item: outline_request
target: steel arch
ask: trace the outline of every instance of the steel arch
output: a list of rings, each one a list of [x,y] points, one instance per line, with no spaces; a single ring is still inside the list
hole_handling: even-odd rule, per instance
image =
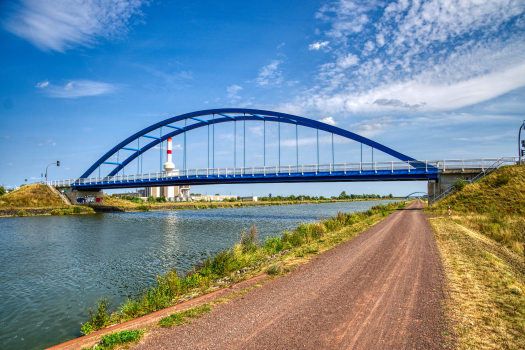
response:
[[[153,141],[148,144],[131,155],[121,163],[110,163],[118,166],[107,175],[112,176],[116,174],[137,157],[167,139],[197,128],[220,123],[227,122],[249,120],[261,120],[261,116],[265,121],[298,125],[329,132],[367,145],[392,156],[402,161],[411,161],[411,165],[415,167],[425,167],[425,163],[413,162],[417,160],[374,141],[359,135],[335,126],[311,119],[278,112],[255,109],[235,108],[222,108],[220,109],[212,109],[192,112],[172,117],[152,125],[134,134],[117,145],[109,151],[90,167],[80,178],[87,178],[98,167],[105,162],[114,154],[118,151],[125,148],[126,145],[140,137],[146,136],[149,132],[182,120],[195,118],[196,123],[187,126],[183,128],[178,128],[174,131],[158,138],[153,138]],[[231,117],[216,118],[206,121],[197,118],[201,116],[212,115],[221,115],[228,113],[244,114]]]

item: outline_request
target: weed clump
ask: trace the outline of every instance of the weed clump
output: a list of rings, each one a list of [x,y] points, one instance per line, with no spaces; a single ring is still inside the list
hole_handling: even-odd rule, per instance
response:
[[[105,328],[107,326],[110,319],[110,310],[111,302],[109,298],[102,298],[97,301],[96,307],[96,311],[92,309],[89,310],[90,316],[90,321],[83,325],[81,329],[81,332],[86,335],[98,330]]]
[[[453,186],[456,191],[460,191],[466,187],[467,185],[467,181],[463,179],[459,178],[461,179],[457,179],[454,183]]]
[[[51,211],[50,214],[51,215],[64,215],[62,211],[63,210],[57,209],[55,209]]]
[[[146,205],[138,205],[136,209],[140,211],[142,211],[146,212],[150,210],[150,207]]]
[[[99,343],[93,347],[85,350],[95,350],[93,349],[102,350],[111,350],[123,345],[134,342],[137,344],[144,334],[144,330],[123,330],[125,331],[116,332],[104,335],[101,339]]]
[[[210,308],[207,304],[202,306],[176,313],[166,317],[162,318],[158,323],[158,325],[164,328],[175,326],[179,326],[188,323],[192,322],[187,318],[197,318],[201,317],[205,314],[211,312]]]

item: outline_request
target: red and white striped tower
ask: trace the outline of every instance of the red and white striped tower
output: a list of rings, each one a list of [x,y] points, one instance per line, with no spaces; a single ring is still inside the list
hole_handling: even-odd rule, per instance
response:
[[[173,162],[172,161],[172,138],[168,138],[167,141],[167,162],[163,164],[164,169],[166,172],[170,172],[174,170],[175,168],[175,166]]]

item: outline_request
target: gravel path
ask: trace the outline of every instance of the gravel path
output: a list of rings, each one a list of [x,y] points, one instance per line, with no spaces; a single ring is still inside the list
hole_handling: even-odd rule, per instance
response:
[[[443,330],[444,321],[441,310],[443,276],[439,257],[432,232],[422,211],[423,204],[418,201],[405,210],[398,211],[353,239],[317,256],[313,261],[300,267],[285,277],[275,279],[231,302],[214,307],[211,313],[197,320],[190,325],[159,330],[145,339],[133,349],[435,349],[441,349],[444,342],[440,335]]]

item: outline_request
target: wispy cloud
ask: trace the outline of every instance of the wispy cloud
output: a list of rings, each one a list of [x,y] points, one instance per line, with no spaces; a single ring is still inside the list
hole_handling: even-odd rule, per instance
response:
[[[48,86],[49,84],[49,82],[48,81],[44,81],[39,83],[34,87],[40,88],[44,88]]]
[[[278,60],[274,60],[269,64],[263,67],[260,71],[255,81],[258,86],[276,85],[280,85],[283,81],[282,74],[282,70],[278,68],[282,61]]]
[[[64,0],[20,0],[12,6],[9,15],[3,24],[6,29],[16,35],[30,42],[41,50],[50,51],[50,50],[62,52],[77,46],[93,46],[100,37],[111,39],[121,37],[127,33],[130,19],[134,16],[142,15],[140,8],[146,0],[96,0],[86,1]]]
[[[117,89],[117,85],[116,85],[88,80],[73,80],[62,86],[53,85],[46,81],[44,86],[38,86],[44,83],[40,83],[35,87],[41,88],[49,97],[58,98],[66,98],[73,99],[88,96],[95,96],[109,94],[113,92]]]
[[[319,66],[317,77],[318,84],[302,93],[292,102],[287,104],[288,109],[310,110],[314,109],[324,112],[343,112],[396,110],[453,110],[492,99],[525,85],[525,2],[517,0],[484,2],[453,0],[449,1],[433,0],[414,2],[403,1],[387,3],[376,1],[339,0],[321,7],[315,17],[329,25],[324,34],[327,40],[321,40],[310,45],[308,49],[317,50],[330,43],[332,58]]]
[[[497,140],[501,138],[511,136],[507,134],[500,134],[498,135],[492,135],[479,137],[463,138],[456,138],[453,140],[472,142],[484,142]]]
[[[12,137],[10,136],[3,136],[0,138],[5,139],[9,139]]]
[[[328,47],[329,43],[329,41],[324,41],[322,42],[315,42],[309,45],[309,50],[318,50],[322,48]]]
[[[238,100],[241,98],[238,94],[239,91],[242,90],[242,87],[234,84],[234,85],[227,87],[227,94],[228,98],[233,101]]]

